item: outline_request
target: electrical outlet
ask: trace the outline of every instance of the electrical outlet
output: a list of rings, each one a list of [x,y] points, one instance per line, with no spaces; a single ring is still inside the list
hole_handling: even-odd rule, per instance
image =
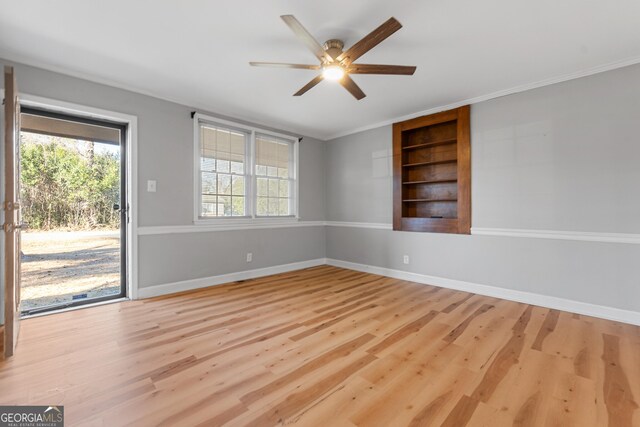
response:
[[[246,262],[252,262],[252,253],[247,253],[246,256]]]
[[[403,258],[403,263],[405,264],[409,264],[410,262],[409,257],[408,255],[404,255]]]
[[[147,191],[150,192],[156,192],[156,181],[154,180],[148,180],[147,183]]]

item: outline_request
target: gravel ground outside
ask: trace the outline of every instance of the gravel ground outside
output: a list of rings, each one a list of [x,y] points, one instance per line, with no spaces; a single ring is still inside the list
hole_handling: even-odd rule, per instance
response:
[[[119,293],[120,283],[120,236],[118,230],[101,230],[97,231],[70,231],[22,232],[22,285],[21,289],[22,309],[27,310],[34,308],[71,302],[74,295],[87,294],[87,299]]]

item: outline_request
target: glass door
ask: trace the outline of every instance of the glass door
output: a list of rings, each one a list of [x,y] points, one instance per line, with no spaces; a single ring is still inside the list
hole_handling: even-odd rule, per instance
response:
[[[126,248],[128,212],[126,189],[126,125],[23,107],[21,116],[20,173],[23,219],[27,226],[22,239],[22,314],[27,315],[126,296]]]

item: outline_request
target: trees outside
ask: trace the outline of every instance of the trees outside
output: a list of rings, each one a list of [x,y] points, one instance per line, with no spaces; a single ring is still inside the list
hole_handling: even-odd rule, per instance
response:
[[[113,210],[113,205],[120,202],[120,160],[118,147],[97,143],[23,132],[21,138],[20,150],[21,182],[21,199],[23,220],[34,230],[48,230],[62,228],[78,230],[101,228],[117,228],[119,224],[119,213]]]

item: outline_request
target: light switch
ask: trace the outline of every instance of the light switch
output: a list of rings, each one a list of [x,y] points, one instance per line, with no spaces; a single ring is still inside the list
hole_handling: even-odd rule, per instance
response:
[[[156,192],[156,180],[148,180],[147,183],[147,191],[150,192]]]

